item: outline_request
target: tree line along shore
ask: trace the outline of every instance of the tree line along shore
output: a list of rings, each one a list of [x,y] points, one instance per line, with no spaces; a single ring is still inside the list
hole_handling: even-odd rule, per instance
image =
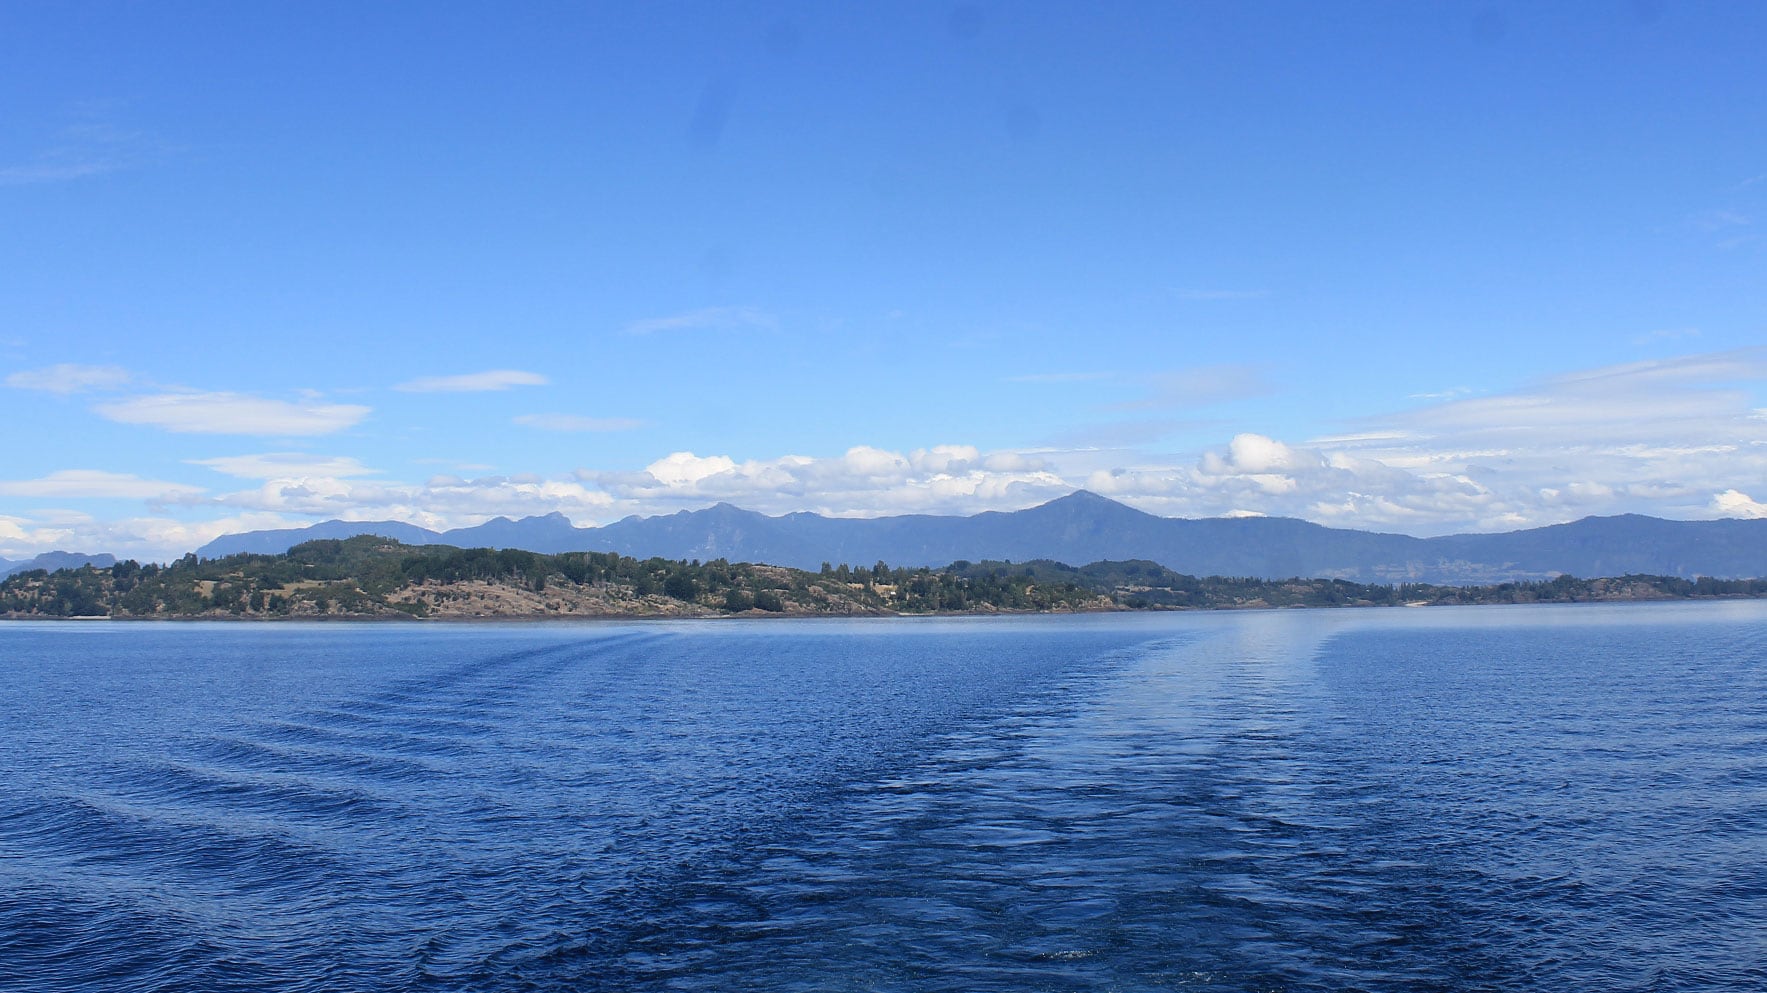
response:
[[[406,545],[376,536],[306,542],[282,554],[244,554],[212,559],[190,555],[164,566],[126,561],[110,566],[17,573],[0,583],[0,618],[105,617],[119,619],[362,619],[904,615],[1312,607],[1412,606],[1767,597],[1767,579],[1732,580],[1639,575],[1590,579],[1571,577],[1481,586],[1366,584],[1327,578],[1277,580],[1186,576],[1149,561],[1103,561],[1077,567],[1046,560],[1019,563],[959,561],[943,568],[831,565],[812,571],[758,564],[634,557],[598,551],[545,555],[521,550]]]

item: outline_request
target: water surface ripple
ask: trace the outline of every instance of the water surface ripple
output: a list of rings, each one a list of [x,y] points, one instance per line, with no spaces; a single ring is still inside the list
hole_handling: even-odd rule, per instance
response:
[[[1757,604],[1691,605],[902,621],[513,626],[0,624],[0,985],[33,990],[1762,990],[1767,975],[1767,609]]]

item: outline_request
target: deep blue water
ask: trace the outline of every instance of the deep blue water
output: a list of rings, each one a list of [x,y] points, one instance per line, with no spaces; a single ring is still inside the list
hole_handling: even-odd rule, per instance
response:
[[[894,621],[545,626],[2,624],[0,641],[0,988],[28,990],[1759,990],[1767,988],[1767,603]]]

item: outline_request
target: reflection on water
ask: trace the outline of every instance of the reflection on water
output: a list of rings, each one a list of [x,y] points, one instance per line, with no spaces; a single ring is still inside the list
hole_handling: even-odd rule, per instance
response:
[[[1767,985],[1767,875],[1760,852],[1767,811],[1767,609],[1740,605],[1298,612],[955,621],[482,628],[0,625],[0,674],[9,690],[0,727],[0,961],[36,989],[913,989],[918,990],[1757,989]]]

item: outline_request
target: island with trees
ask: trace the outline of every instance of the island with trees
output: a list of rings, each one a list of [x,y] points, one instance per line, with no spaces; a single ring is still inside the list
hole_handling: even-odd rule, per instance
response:
[[[1046,560],[1019,563],[958,561],[940,569],[825,564],[817,571],[726,561],[643,559],[603,552],[543,554],[519,550],[410,545],[369,535],[307,542],[280,554],[242,554],[206,560],[190,554],[165,566],[124,561],[112,565],[17,573],[0,583],[0,618],[216,619],[414,619],[901,615],[1525,603],[1767,597],[1767,579],[1735,580],[1647,576],[1588,579],[1572,577],[1481,586],[1358,583],[1340,579],[1193,577],[1147,561],[1104,561],[1078,567]]]

